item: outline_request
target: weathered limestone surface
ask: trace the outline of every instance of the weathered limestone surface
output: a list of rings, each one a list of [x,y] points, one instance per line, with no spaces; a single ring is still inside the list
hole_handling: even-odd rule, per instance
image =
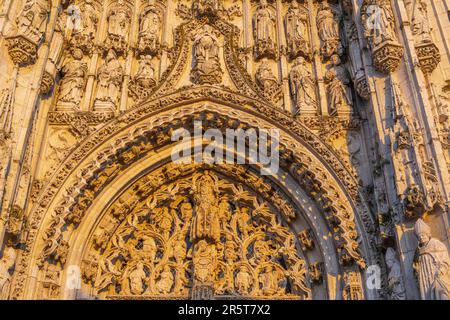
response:
[[[2,299],[208,299],[219,297],[254,299],[448,299],[450,295],[450,119],[450,42],[449,1],[441,0],[0,0],[0,295]],[[262,176],[257,166],[232,164],[174,164],[170,159],[171,135],[179,127],[191,128],[201,119],[204,129],[278,129],[280,133],[280,171],[274,176]],[[373,270],[380,270],[380,288],[369,286]]]

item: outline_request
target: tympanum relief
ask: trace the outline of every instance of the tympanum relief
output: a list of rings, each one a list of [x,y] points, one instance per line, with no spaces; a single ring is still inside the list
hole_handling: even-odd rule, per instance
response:
[[[291,229],[284,225],[281,218],[267,203],[263,203],[249,191],[239,189],[211,172],[206,171],[202,173],[196,173],[190,178],[162,187],[126,216],[117,218],[123,220],[113,233],[97,239],[92,248],[98,256],[98,269],[94,287],[98,294],[115,299],[147,297],[186,298],[202,299],[216,297],[227,297],[311,299],[311,285],[308,275],[307,263]]]

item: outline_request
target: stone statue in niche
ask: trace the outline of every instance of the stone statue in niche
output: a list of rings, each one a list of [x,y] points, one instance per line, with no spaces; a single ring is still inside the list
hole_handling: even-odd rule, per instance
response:
[[[221,7],[218,0],[194,0],[192,6],[192,10],[198,17],[207,16],[215,16],[221,8]]]
[[[268,62],[267,61],[263,61],[258,68],[256,72],[255,79],[258,86],[265,92],[271,92],[278,87],[278,79],[273,73]]]
[[[0,300],[6,300],[9,298],[9,294],[11,281],[11,270],[14,266],[15,262],[16,254],[14,249],[10,247],[5,247],[2,258],[0,261]]]
[[[194,66],[191,72],[191,79],[194,84],[217,84],[221,82],[223,72],[220,65],[219,54],[219,43],[216,35],[211,26],[205,24],[200,31],[194,37]]]
[[[299,56],[302,56],[306,58],[310,58],[311,54],[309,38],[308,21],[308,16],[306,10],[301,10],[299,5],[296,0],[292,2],[285,17],[285,26],[287,45],[287,50],[289,55],[292,60]]]
[[[78,48],[86,54],[91,54],[93,47],[93,43],[97,29],[97,25],[99,20],[99,15],[98,11],[94,5],[93,0],[86,0],[80,7],[81,28],[77,29],[77,28],[74,29],[70,43],[72,48]]]
[[[193,257],[194,275],[195,280],[200,283],[205,284],[212,284],[213,279],[214,281],[212,270],[214,270],[216,266],[216,260],[217,252],[216,248],[214,244],[210,244],[204,240],[201,240],[195,245]]]
[[[131,18],[131,11],[124,2],[123,0],[119,0],[113,6],[108,13],[107,44],[110,48],[114,48],[118,53],[122,53],[126,49]]]
[[[235,278],[235,284],[237,292],[242,295],[245,295],[249,293],[253,283],[253,277],[249,271],[247,266],[243,265],[244,266],[241,266]]]
[[[130,292],[135,295],[139,295],[143,293],[144,291],[144,283],[146,280],[147,276],[144,269],[144,265],[140,260],[137,264],[135,269],[129,274]]]
[[[293,99],[294,99],[297,112],[301,113],[306,112],[308,113],[311,112],[315,114],[317,107],[316,93],[315,82],[313,78],[312,74],[306,64],[306,60],[302,57],[298,57],[294,62],[293,66],[289,74],[289,80],[291,92]]]
[[[428,18],[427,5],[424,0],[418,0],[414,2],[414,7],[412,19],[412,29],[413,33],[417,38],[418,42],[432,42],[431,35],[431,31],[429,22]]]
[[[323,57],[327,59],[336,54],[342,55],[343,51],[343,48],[340,37],[340,31],[339,24],[340,16],[336,13],[333,10],[327,1],[321,3],[317,15],[317,26],[321,43],[321,52]]]
[[[44,34],[47,23],[48,17],[50,10],[50,0],[26,0],[21,11],[16,19],[17,29],[18,34],[26,37],[33,42],[37,44],[42,38]]]
[[[416,255],[414,261],[414,268],[417,272],[419,283],[421,299],[424,300],[450,300],[450,259],[447,247],[439,240],[431,237],[431,229],[422,219],[418,219],[415,224],[414,231],[418,239],[418,247],[416,251]]]
[[[340,57],[337,55],[333,55],[331,58],[332,65],[330,69],[326,72],[325,79],[327,83],[327,87],[329,102],[329,114],[334,115],[338,113],[341,114],[347,114],[351,113],[352,109],[352,96],[350,87],[351,79],[347,69],[343,66]]]
[[[169,265],[165,265],[160,275],[160,277],[155,286],[158,292],[163,294],[167,294],[171,292],[174,282],[174,278],[173,274]]]
[[[386,263],[389,272],[388,277],[388,293],[391,300],[406,300],[406,295],[400,264],[396,256],[395,250],[389,247],[386,251],[385,258]]]
[[[149,89],[155,87],[157,83],[155,74],[155,70],[153,64],[151,55],[145,55],[140,59],[138,70],[134,78],[130,82],[129,89],[130,89],[129,93],[133,98],[134,100],[139,101],[145,100],[149,94]]]
[[[146,55],[140,60],[139,65],[138,71],[135,78],[136,82],[142,87],[146,88],[150,88],[156,85],[155,74],[155,70],[153,66],[152,60],[152,56],[150,55]]]
[[[271,9],[266,0],[261,0],[259,4],[253,17],[254,48],[254,54],[257,59],[266,58],[270,58],[275,59],[277,56],[275,29],[276,21],[275,16]]]
[[[86,83],[86,77],[88,69],[87,64],[79,59],[77,59],[82,57],[76,56],[74,58],[67,61],[64,65],[62,69],[62,77],[59,94],[58,101],[56,108],[59,111],[70,111],[79,110],[79,106],[83,95]]]
[[[118,59],[114,50],[110,49],[107,55],[105,63],[98,69],[98,83],[96,97],[94,107],[94,111],[115,111],[118,104],[123,76],[123,69]]]
[[[161,26],[160,9],[156,7],[152,0],[149,5],[145,8],[142,14],[140,19],[139,40],[138,49],[141,54],[149,54],[154,55],[158,54],[160,47],[160,38]]]
[[[387,41],[392,41],[397,42],[397,37],[395,31],[395,20],[390,1],[388,0],[374,0],[372,4],[367,7],[366,12],[362,11],[363,19],[363,23],[365,30],[365,35],[368,40],[370,45],[374,48],[378,46]]]

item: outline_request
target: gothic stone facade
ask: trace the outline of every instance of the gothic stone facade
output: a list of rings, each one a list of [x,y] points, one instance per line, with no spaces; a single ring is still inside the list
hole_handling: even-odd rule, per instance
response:
[[[450,55],[449,1],[445,0],[0,0],[0,295],[4,299],[206,299],[230,297],[248,299],[448,299],[450,283],[449,239],[450,155],[449,151]],[[261,176],[258,165],[218,164],[174,164],[170,159],[171,135],[178,127],[191,128],[195,120],[202,120],[204,128],[227,129],[274,128],[280,131],[280,169],[277,175]]]

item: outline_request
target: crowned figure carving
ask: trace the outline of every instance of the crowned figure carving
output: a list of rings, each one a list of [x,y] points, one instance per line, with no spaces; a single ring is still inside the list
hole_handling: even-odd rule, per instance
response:
[[[193,37],[194,45],[193,52],[194,50],[194,65],[191,72],[191,81],[196,84],[217,84],[221,82],[223,73],[220,63],[219,54],[219,43],[216,35],[212,27],[208,25],[204,25],[200,31]]]
[[[151,0],[144,10],[140,17],[139,38],[138,51],[139,49],[140,54],[145,54],[158,55],[160,47],[161,19],[161,10],[155,5],[154,0]]]
[[[277,56],[277,51],[275,31],[275,24],[276,20],[275,16],[266,0],[261,0],[259,3],[253,18],[254,49],[254,54],[257,59],[268,58],[275,59]]]
[[[309,37],[308,22],[308,17],[307,12],[304,8],[300,8],[300,7],[297,1],[292,1],[292,2],[285,16],[285,26],[287,45],[287,50],[289,55],[292,60],[299,56],[302,56],[306,58],[310,58],[311,54]]]
[[[431,236],[431,228],[420,218],[415,222],[414,231],[418,241],[418,248],[417,248],[413,266],[417,274],[418,278],[421,300],[450,300],[450,260],[448,248],[439,240]]]

